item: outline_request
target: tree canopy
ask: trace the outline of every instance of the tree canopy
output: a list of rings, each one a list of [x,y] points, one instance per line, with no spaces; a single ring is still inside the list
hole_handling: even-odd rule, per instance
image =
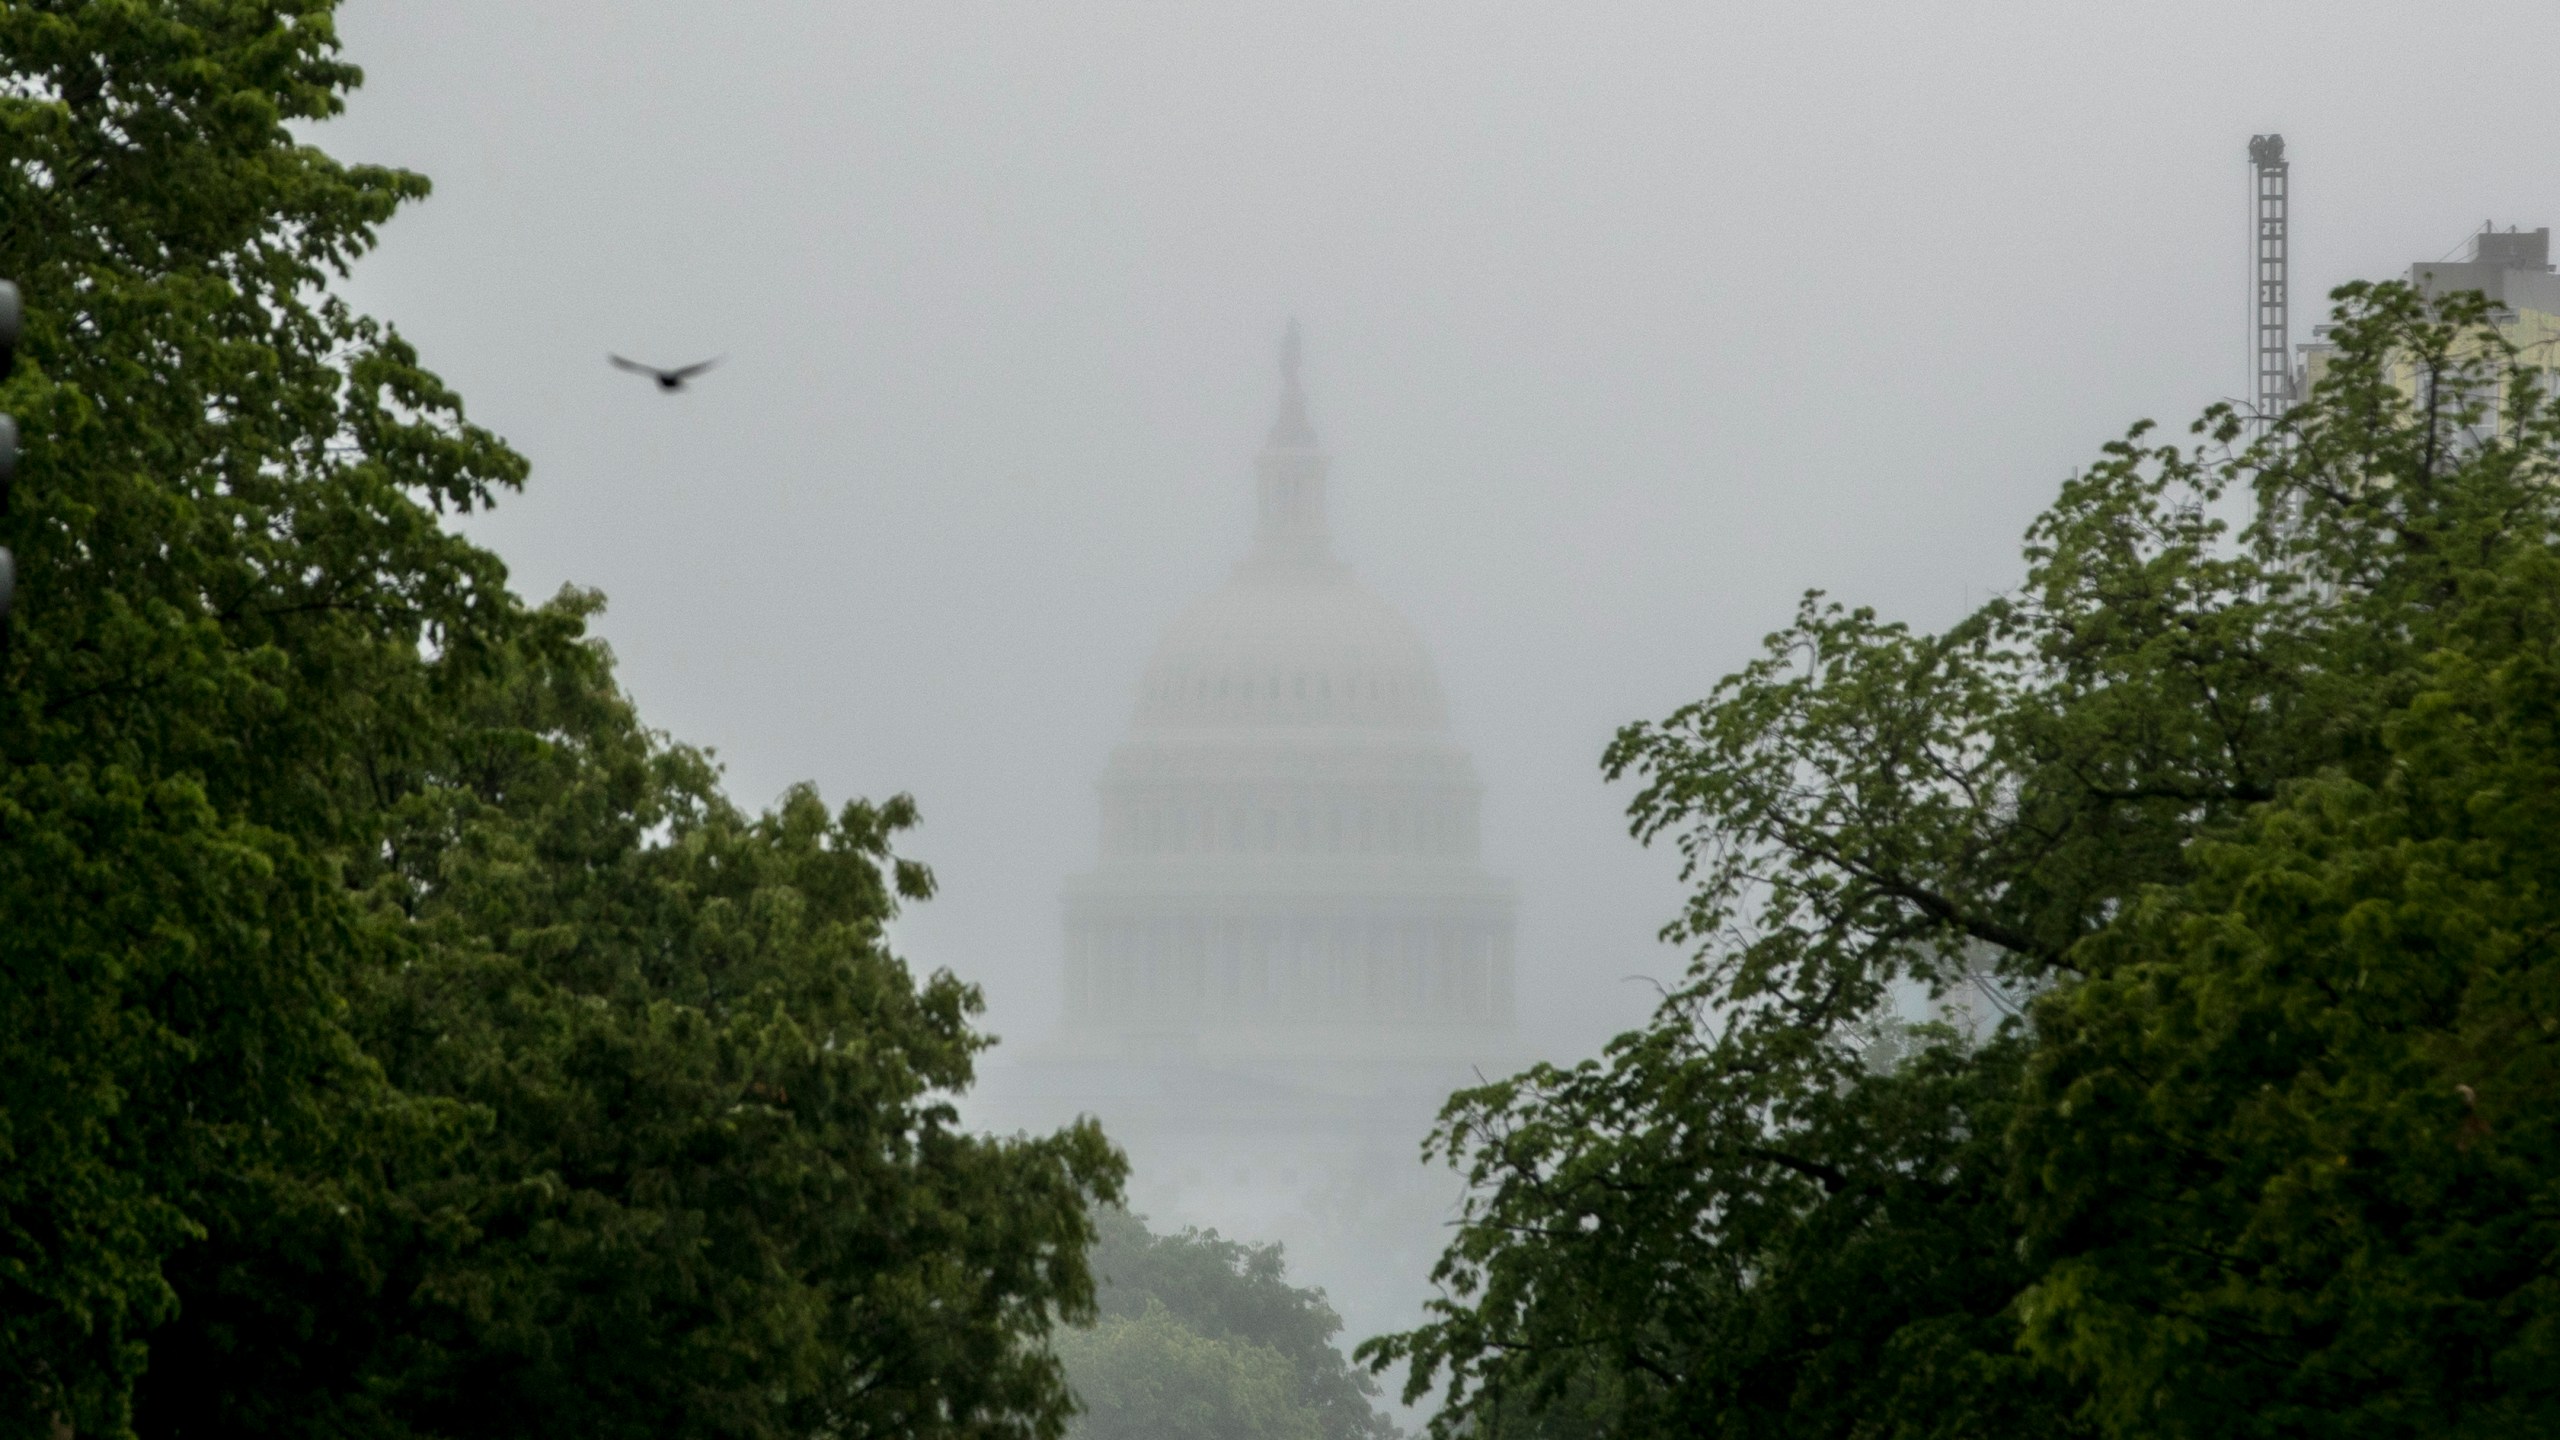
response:
[[[1669,931],[1697,960],[1651,1022],[1581,1066],[1544,1068],[1454,1097],[1435,1140],[1476,1186],[1429,1323],[1364,1350],[1448,1397],[1436,1426],[1569,1430],[1598,1411],[1615,1435],[2366,1435],[2533,1434],[2560,1422],[2552,1349],[2559,974],[2551,957],[2548,696],[2560,586],[2560,418],[2539,363],[2499,343],[2475,294],[2431,304],[2401,286],[2341,290],[2334,362],[2309,399],[2255,440],[2220,406],[2176,444],[2139,427],[2073,479],[2028,532],[2023,585],[1935,635],[1812,595],[1759,658],[1691,707],[1620,733],[1606,767],[1636,780],[1635,832],[1679,847],[1693,896]],[[2013,1012],[1985,1032],[1924,1025],[1889,1047],[1874,1042],[1900,997],[1974,988]]]
[[[1071,1427],[1078,1440],[1141,1440],[1174,1434],[1213,1440],[1392,1440],[1396,1428],[1375,1408],[1376,1380],[1351,1366],[1334,1342],[1342,1323],[1320,1291],[1290,1285],[1279,1245],[1249,1245],[1196,1229],[1155,1235],[1139,1217],[1117,1209],[1101,1212],[1092,1263],[1098,1284],[1099,1319],[1089,1328],[1061,1331],[1053,1342],[1085,1411]]]
[[[0,659],[0,1427],[108,1435],[1059,1435],[1068,1399],[1043,1335],[1091,1306],[1089,1206],[1116,1196],[1122,1164],[1093,1127],[998,1141],[962,1132],[950,1107],[981,1049],[976,994],[944,973],[918,978],[885,947],[883,924],[932,879],[891,849],[909,801],[827,807],[802,790],[759,817],[730,804],[707,757],[645,728],[586,628],[600,601],[575,591],[534,606],[509,589],[503,564],[445,523],[523,484],[526,462],[477,425],[392,328],[355,313],[330,290],[423,177],[335,160],[288,128],[333,116],[360,76],[338,53],[329,0],[0,4],[0,268],[26,296],[22,365],[0,400],[21,421],[25,455],[0,534],[21,568]]]

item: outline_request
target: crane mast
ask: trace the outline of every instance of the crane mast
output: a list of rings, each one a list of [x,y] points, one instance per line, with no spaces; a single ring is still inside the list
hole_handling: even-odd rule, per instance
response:
[[[2248,148],[2254,171],[2253,227],[2254,231],[2253,337],[2255,372],[2255,427],[2261,433],[2295,401],[2289,334],[2289,261],[2288,166],[2281,134],[2253,135]]]

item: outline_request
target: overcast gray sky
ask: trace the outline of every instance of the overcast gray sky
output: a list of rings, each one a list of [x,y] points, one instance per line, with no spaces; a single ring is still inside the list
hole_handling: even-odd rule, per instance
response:
[[[2477,224],[2560,220],[2550,76],[2560,6],[2530,5],[1710,3],[848,4],[613,0],[350,0],[342,33],[369,83],[320,140],[339,155],[424,170],[437,195],[395,222],[353,287],[535,463],[530,491],[474,525],[535,595],[572,581],[610,594],[603,630],[652,723],[717,748],[747,803],[813,778],[831,799],[912,790],[944,894],[901,925],[909,956],[986,983],[999,1031],[1037,1029],[1055,1007],[1060,877],[1092,859],[1096,777],[1159,628],[1241,554],[1282,322],[1301,316],[1343,551],[1435,644],[1458,728],[1486,776],[1488,859],[1522,884],[1522,1006],[1543,1049],[1574,1054],[1643,1012],[1650,992],[1621,978],[1679,968],[1650,938],[1678,901],[1667,861],[1635,849],[1595,760],[1615,726],[1700,695],[1814,586],[1933,625],[2016,578],[2016,536],[2063,475],[2136,416],[2177,421],[2243,386],[2247,136],[2281,129],[2294,154],[2299,293],[2447,253]],[[725,352],[729,363],[677,398],[604,366],[608,348],[669,363]]]

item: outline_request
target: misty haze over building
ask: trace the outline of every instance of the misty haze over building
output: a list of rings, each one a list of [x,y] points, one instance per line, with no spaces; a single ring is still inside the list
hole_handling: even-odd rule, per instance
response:
[[[1327,495],[1331,464],[1309,415],[1296,322],[1282,340],[1279,409],[1252,470],[1257,525],[1252,547],[1221,587],[1187,607],[1163,636],[1143,674],[1130,729],[1099,781],[1098,863],[1065,887],[1063,1012],[1054,1031],[990,1065],[976,1113],[986,1124],[1038,1128],[1092,1112],[1133,1156],[1133,1204],[1159,1220],[1286,1242],[1364,1328],[1401,1319],[1436,1251],[1455,1185],[1418,1162],[1417,1142],[1451,1088],[1516,1066],[1513,890],[1481,864],[1479,777],[1452,733],[1445,698],[1425,638],[1335,555]]]

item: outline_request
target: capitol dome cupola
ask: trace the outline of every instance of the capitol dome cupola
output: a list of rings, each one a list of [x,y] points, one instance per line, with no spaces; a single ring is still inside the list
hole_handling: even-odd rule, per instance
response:
[[[1310,421],[1301,377],[1302,339],[1294,319],[1284,334],[1281,356],[1283,390],[1280,406],[1258,465],[1258,501],[1257,558],[1276,561],[1320,562],[1331,557],[1325,498],[1328,463]]]

